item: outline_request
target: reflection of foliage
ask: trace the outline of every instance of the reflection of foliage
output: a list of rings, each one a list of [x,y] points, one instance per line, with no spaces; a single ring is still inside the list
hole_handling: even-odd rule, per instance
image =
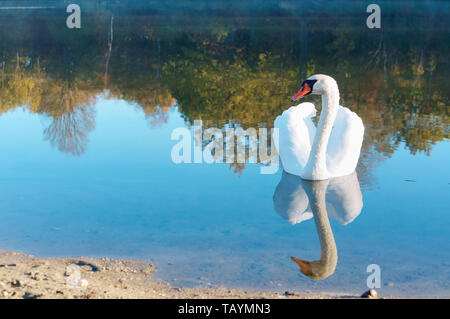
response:
[[[228,49],[224,44],[223,53],[207,42],[206,46],[203,42],[194,50],[183,50],[183,54],[168,62],[163,68],[165,76],[164,81],[176,97],[181,111],[187,120],[201,119],[208,123],[233,121],[238,122],[245,126],[254,125],[261,122],[270,122],[285,107],[286,103],[298,80],[298,69],[283,70],[280,56],[263,53],[259,54],[256,63],[251,64],[243,60],[238,54],[239,50]]]
[[[128,89],[127,87],[121,95],[116,92],[112,93],[119,96],[123,99],[132,103],[136,103],[143,110],[151,128],[155,128],[168,121],[168,113],[172,105],[176,104],[176,100],[172,96],[167,89],[160,87],[159,83],[142,87]]]
[[[66,152],[72,155],[80,155],[84,153],[88,142],[87,135],[95,126],[95,110],[89,106],[94,103],[96,92],[91,90],[79,90],[80,85],[75,81],[71,83],[62,80],[58,81],[47,79],[44,71],[38,65],[33,68],[26,66],[30,63],[29,59],[21,58],[17,55],[15,68],[4,68],[11,71],[2,77],[2,82],[4,86],[1,90],[0,110],[4,112],[21,105],[26,106],[30,112],[47,115],[53,119],[50,126],[44,130],[44,137],[62,152]]]
[[[280,19],[268,28],[260,28],[262,20],[256,17],[220,18],[198,17],[199,29],[182,23],[178,26],[173,18],[174,27],[159,26],[166,16],[148,17],[130,14],[115,16],[116,27],[108,71],[108,89],[112,97],[121,98],[136,105],[143,110],[151,128],[167,122],[170,106],[178,103],[180,111],[188,123],[201,118],[206,126],[272,127],[275,117],[290,105],[289,97],[295,93],[304,76],[316,73],[327,73],[336,78],[339,84],[343,104],[359,114],[363,118],[366,128],[361,164],[368,170],[373,166],[374,153],[391,156],[400,143],[404,143],[412,153],[423,152],[430,153],[433,144],[449,137],[448,52],[448,31],[430,32],[420,31],[411,20],[407,31],[395,29],[385,33],[361,31],[349,20],[326,20],[331,24],[324,28],[322,19],[290,17],[286,20]],[[51,18],[9,17],[6,21],[8,25],[20,26],[10,32],[0,32],[2,47],[0,51],[0,114],[20,106],[25,106],[32,112],[52,117],[52,124],[45,131],[46,138],[61,150],[77,156],[86,149],[88,133],[95,127],[93,105],[96,94],[102,93],[106,59],[109,19],[95,14],[84,29],[73,38],[67,36],[67,31],[54,26],[60,22]],[[241,172],[245,166],[236,163],[231,167]],[[0,20],[0,27],[7,25]]]
[[[18,56],[10,64],[3,61],[0,65],[1,69],[0,108],[0,114],[8,111],[17,107],[17,106],[28,105],[31,107],[36,107],[41,103],[42,91],[41,84],[44,80],[40,67],[33,69],[25,67],[26,60]]]
[[[38,113],[44,113],[50,116],[60,116],[72,112],[79,107],[86,107],[95,104],[96,95],[100,93],[100,92],[93,90],[80,90],[76,80],[69,84],[67,81],[58,81],[56,84],[55,81],[47,81],[42,88],[43,92],[40,105],[36,106],[30,107],[30,111]]]
[[[425,69],[422,61],[423,58],[422,53],[420,59],[413,58],[411,62],[411,73],[406,67],[403,73],[398,66],[394,66],[389,77],[389,83],[391,87],[387,100],[391,107],[393,120],[396,133],[394,135],[393,143],[404,142],[413,154],[419,151],[424,151],[429,155],[432,145],[439,141],[449,137],[448,122],[448,99],[440,95],[435,87],[431,85],[432,75],[434,67]],[[432,66],[435,62],[431,59],[429,65]]]

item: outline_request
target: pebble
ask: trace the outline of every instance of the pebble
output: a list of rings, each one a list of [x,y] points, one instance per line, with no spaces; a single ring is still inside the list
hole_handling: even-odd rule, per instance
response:
[[[29,291],[27,291],[22,297],[25,299],[36,299],[42,296],[42,294]]]
[[[142,270],[143,273],[147,275],[151,274],[152,272],[150,268],[146,268]]]
[[[15,280],[11,281],[11,286],[14,287],[20,287],[22,286],[22,282],[19,280]]]
[[[287,296],[298,296],[298,294],[293,292],[285,291],[284,295]]]
[[[373,299],[378,298],[378,295],[375,289],[370,289],[368,290],[361,295],[361,298],[368,298]]]

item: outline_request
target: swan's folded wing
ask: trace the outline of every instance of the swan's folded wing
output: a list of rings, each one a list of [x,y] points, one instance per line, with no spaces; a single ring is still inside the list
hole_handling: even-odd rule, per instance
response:
[[[327,167],[330,177],[335,177],[347,175],[351,173],[355,170],[359,158],[364,132],[364,126],[360,117],[355,113],[344,107],[340,106],[332,130],[327,148]]]
[[[316,129],[312,119],[316,113],[315,106],[311,103],[306,102],[289,108],[276,118],[274,125],[279,131],[279,140],[274,140],[276,148],[279,154],[284,170],[291,174],[300,175],[308,160],[308,159]]]

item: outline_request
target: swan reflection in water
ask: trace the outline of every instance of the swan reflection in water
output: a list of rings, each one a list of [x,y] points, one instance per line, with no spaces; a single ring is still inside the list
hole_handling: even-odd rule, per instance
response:
[[[317,232],[319,236],[321,251],[320,260],[314,261],[308,261],[293,257],[290,258],[300,267],[300,272],[309,277],[315,280],[322,280],[328,277],[334,273],[337,263],[338,258],[336,245],[328,217],[328,215],[344,225],[352,222],[360,213],[363,206],[362,196],[359,183],[356,172],[345,176],[319,181],[311,181],[303,180],[298,176],[292,175],[283,171],[282,178],[276,188],[273,196],[274,208],[278,214],[292,224],[296,224],[314,217]]]

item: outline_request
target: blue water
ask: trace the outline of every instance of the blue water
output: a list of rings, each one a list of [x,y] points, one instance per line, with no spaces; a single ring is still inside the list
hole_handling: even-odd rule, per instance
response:
[[[183,286],[216,285],[277,290],[344,292],[359,293],[366,289],[366,266],[377,263],[381,269],[381,295],[450,296],[450,218],[448,207],[450,180],[450,144],[446,141],[434,145],[431,156],[420,154],[412,155],[401,143],[391,158],[385,158],[372,171],[372,181],[369,186],[362,183],[363,209],[354,221],[344,226],[332,218],[331,223],[339,258],[335,273],[323,281],[314,281],[299,273],[298,267],[288,258],[293,255],[309,260],[320,258],[319,241],[313,218],[293,226],[275,212],[272,196],[281,178],[282,169],[272,175],[261,175],[258,164],[248,164],[242,175],[233,174],[227,164],[174,164],[171,159],[171,148],[176,142],[169,139],[172,129],[186,126],[175,106],[169,113],[169,121],[152,129],[141,110],[124,101],[102,97],[93,107],[96,126],[89,135],[86,152],[81,156],[71,156],[59,151],[43,138],[43,130],[52,120],[18,108],[0,116],[0,248],[16,250],[40,256],[102,256],[145,259],[158,263],[157,277]]]

